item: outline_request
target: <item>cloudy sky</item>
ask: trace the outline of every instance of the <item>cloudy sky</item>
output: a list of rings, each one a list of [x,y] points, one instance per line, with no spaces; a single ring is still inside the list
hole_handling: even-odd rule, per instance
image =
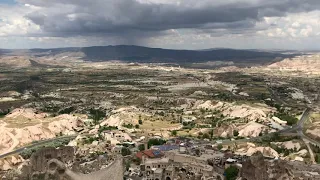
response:
[[[181,49],[201,49],[221,47],[244,49],[250,48],[261,49],[320,49],[320,0],[0,0],[0,48],[45,48],[58,47],[129,44],[157,47]]]

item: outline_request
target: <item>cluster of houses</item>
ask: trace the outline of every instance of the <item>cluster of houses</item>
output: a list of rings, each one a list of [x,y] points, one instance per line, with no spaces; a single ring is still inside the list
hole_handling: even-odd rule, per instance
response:
[[[186,138],[178,138],[169,140],[166,144],[158,146],[153,146],[148,149],[136,153],[135,156],[141,160],[140,166],[135,169],[130,170],[137,172],[136,175],[138,175],[146,180],[161,180],[184,179],[192,178],[201,179],[223,179],[222,175],[226,167],[232,164],[240,164],[244,158],[235,156],[232,153],[228,152],[223,153],[209,145],[203,145]]]

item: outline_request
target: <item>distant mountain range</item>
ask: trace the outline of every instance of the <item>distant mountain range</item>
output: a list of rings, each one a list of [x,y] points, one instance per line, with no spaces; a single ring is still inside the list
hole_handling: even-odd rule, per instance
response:
[[[130,62],[136,62],[159,63],[176,63],[180,64],[191,63],[201,63],[211,61],[226,61],[243,62],[247,62],[251,63],[255,61],[264,61],[268,62],[273,60],[276,58],[286,58],[292,56],[286,54],[274,52],[261,52],[250,50],[219,49],[205,50],[206,51],[198,50],[176,50],[156,48],[152,48],[137,46],[131,46],[122,45],[118,46],[111,46],[93,47],[89,47],[81,48],[81,51],[86,54],[86,59],[93,61],[120,60]]]
[[[118,45],[116,46],[100,46],[77,48],[66,48],[44,49],[31,49],[27,51],[38,57],[51,55],[55,55],[68,52],[82,52],[86,55],[82,58],[87,61],[104,61],[117,60],[127,62],[152,63],[172,63],[185,65],[195,63],[204,63],[210,61],[231,61],[237,64],[266,64],[286,58],[289,58],[295,56],[294,52],[288,53],[273,51],[246,50],[224,49],[225,48],[217,49],[195,50],[179,50],[155,48],[151,48],[139,46],[127,45]],[[7,53],[11,50],[0,50],[0,54]]]

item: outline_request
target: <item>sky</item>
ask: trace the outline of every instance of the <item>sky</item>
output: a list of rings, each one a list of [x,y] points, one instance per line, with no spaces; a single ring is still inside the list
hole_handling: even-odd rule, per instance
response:
[[[305,50],[320,50],[320,0],[0,0],[0,48],[11,49],[70,47],[113,45],[125,44],[176,49],[197,49],[220,48],[251,49],[282,49]]]

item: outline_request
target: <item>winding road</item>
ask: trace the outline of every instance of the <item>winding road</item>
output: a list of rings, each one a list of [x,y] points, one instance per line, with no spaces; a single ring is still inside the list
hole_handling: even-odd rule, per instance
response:
[[[2,154],[1,156],[0,154],[0,159],[5,158],[5,157],[10,156],[12,155],[21,153],[22,151],[30,149],[34,147],[44,145],[57,140],[72,139],[76,138],[78,136],[76,135],[73,135],[69,136],[65,136],[52,139],[45,140],[36,142],[37,143],[33,143],[23,147],[21,147],[10,152]]]
[[[276,133],[283,134],[295,134],[309,141],[313,144],[320,145],[318,142],[306,136],[303,132],[303,128],[305,121],[309,118],[311,110],[311,108],[307,107],[300,118],[296,125],[280,130],[276,132],[270,133],[262,136],[254,137],[253,137],[249,139],[241,139],[232,141],[230,140],[226,140],[222,141],[222,144],[227,144],[243,142],[247,142],[259,140],[266,137],[273,135]]]

